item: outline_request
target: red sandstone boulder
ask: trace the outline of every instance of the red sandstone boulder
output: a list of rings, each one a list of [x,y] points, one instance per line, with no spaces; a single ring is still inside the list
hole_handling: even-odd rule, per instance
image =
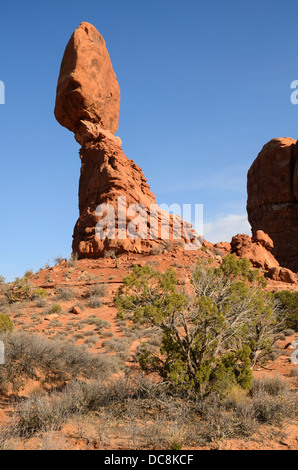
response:
[[[273,241],[272,240],[267,234],[260,230],[258,230],[255,235],[255,236],[252,237],[252,242],[258,243],[269,251],[273,251],[272,250],[274,247]]]
[[[290,270],[285,268],[279,267],[275,267],[270,269],[268,273],[268,277],[273,280],[288,283],[295,284],[297,281],[297,276]]]
[[[75,306],[71,308],[70,313],[72,313],[76,315],[82,315],[83,312],[82,311],[80,307],[76,306]]]
[[[274,243],[273,254],[281,265],[294,271],[298,271],[298,148],[298,144],[296,140],[289,138],[275,138],[265,145],[248,172],[248,180],[247,184],[248,196],[247,205],[248,217],[254,236],[257,237],[257,231],[262,230],[270,236]]]
[[[97,124],[115,134],[118,128],[118,123],[120,104],[120,90],[103,37],[99,33],[93,25],[83,22],[74,32],[66,48],[62,62],[58,81],[55,111],[56,118],[61,125],[76,133],[82,120]]]
[[[246,257],[251,263],[253,267],[257,268],[261,268],[267,270],[279,266],[278,262],[270,252],[260,243],[256,241],[253,241],[249,235],[243,234],[238,234],[232,238],[231,244],[232,252],[241,258]]]
[[[231,253],[231,244],[227,242],[218,242],[220,243],[216,243],[213,248],[214,250],[218,250],[225,256]]]

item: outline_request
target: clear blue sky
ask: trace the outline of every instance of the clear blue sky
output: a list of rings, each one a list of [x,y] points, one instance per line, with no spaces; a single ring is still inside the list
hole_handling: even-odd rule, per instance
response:
[[[70,255],[73,227],[78,216],[79,147],[72,134],[56,122],[53,113],[56,84],[63,52],[72,33],[83,20],[92,23],[104,36],[121,89],[122,94],[119,131],[125,153],[142,167],[159,203],[204,203],[206,237],[213,241],[231,237],[233,233],[248,231],[246,219],[246,172],[264,144],[272,138],[282,136],[296,137],[298,133],[298,107],[290,103],[290,83],[298,78],[298,0],[203,0],[103,1],[99,0],[21,1],[10,2],[3,0],[0,7],[1,22],[0,35],[0,78],[6,85],[6,105],[0,105],[1,140],[0,197],[1,228],[0,235],[0,273],[10,280],[30,268],[35,270],[58,255]]]

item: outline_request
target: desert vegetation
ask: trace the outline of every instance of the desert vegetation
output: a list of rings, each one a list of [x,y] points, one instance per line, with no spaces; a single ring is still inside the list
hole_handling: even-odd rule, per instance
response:
[[[101,317],[110,294],[109,282],[114,283],[114,276],[96,276],[80,269],[78,260],[70,274],[73,284],[52,286],[45,290],[35,285],[36,273],[10,284],[2,283],[0,338],[5,344],[6,366],[0,366],[0,398],[10,404],[12,411],[0,423],[0,449],[75,449],[151,449],[220,448],[232,439],[245,445],[263,446],[268,434],[276,440],[283,440],[287,428],[297,421],[297,379],[294,368],[288,380],[276,374],[267,377],[266,372],[274,354],[278,354],[278,339],[294,332],[293,316],[296,308],[295,297],[292,293],[279,295],[265,291],[266,282],[260,272],[251,270],[248,262],[229,255],[220,264],[213,264],[203,257],[197,258],[189,282],[182,281],[172,267],[157,272],[160,263],[130,264],[123,270],[126,274],[116,292],[114,301],[118,312],[106,319]],[[61,266],[61,278],[71,269],[65,261]],[[75,304],[81,315],[70,314]],[[265,371],[255,376],[255,369]],[[11,292],[17,293],[11,302]],[[112,258],[111,270],[115,270]],[[82,274],[87,281],[81,281]]]
[[[260,289],[265,286],[265,279],[256,271],[251,271],[249,262],[245,259],[240,260],[231,255],[225,258],[220,267],[215,268],[202,261],[198,262],[194,270],[190,292],[179,288],[176,272],[171,269],[164,273],[155,271],[149,266],[135,268],[132,275],[127,276],[116,300],[120,316],[131,319],[135,323],[145,324],[160,330],[162,334],[161,344],[157,354],[144,344],[143,350],[139,357],[140,365],[145,372],[157,373],[167,382],[173,386],[199,394],[201,398],[217,390],[221,393],[227,393],[230,387],[238,385],[245,389],[249,389],[251,385],[253,367],[266,361],[267,355],[271,353],[278,336],[278,320],[273,297]]]

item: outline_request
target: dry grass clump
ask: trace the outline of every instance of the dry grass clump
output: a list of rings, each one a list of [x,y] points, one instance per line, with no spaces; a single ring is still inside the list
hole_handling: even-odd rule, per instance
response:
[[[102,298],[107,296],[108,292],[108,290],[106,284],[99,284],[99,283],[89,287],[85,295],[89,298],[91,297],[95,297]]]
[[[86,448],[107,448],[112,442],[122,449],[155,449],[178,450],[187,447],[204,445],[224,439],[235,438],[250,438],[265,420],[260,418],[260,393],[266,389],[266,398],[271,397],[267,406],[271,410],[265,421],[269,425],[274,415],[281,416],[276,406],[277,400],[282,401],[290,392],[288,388],[276,380],[256,381],[252,393],[235,388],[226,399],[221,399],[217,396],[210,396],[204,400],[198,400],[187,395],[175,394],[163,384],[157,384],[142,375],[122,377],[114,380],[104,378],[105,374],[93,380],[85,381],[78,380],[67,384],[61,392],[46,393],[39,390],[27,399],[17,405],[14,419],[10,424],[8,432],[0,434],[0,448],[13,448],[16,439],[31,439],[35,437],[39,439],[39,448],[47,449],[61,448],[58,442],[64,442],[63,449],[71,444],[65,440],[68,425],[71,429],[71,437],[74,443],[84,440]]]
[[[69,287],[61,287],[57,289],[56,295],[56,299],[62,301],[68,301],[72,300],[76,297],[77,293],[76,292],[73,288]]]
[[[16,333],[0,337],[5,343],[5,350],[6,362],[5,367],[0,368],[0,391],[7,390],[19,391],[23,388],[27,380],[38,380],[42,385],[59,386],[63,386],[69,381],[78,378],[91,378],[98,377],[105,378],[114,372],[119,371],[119,363],[107,356],[102,354],[90,354],[86,348],[63,340],[50,340],[36,334]]]

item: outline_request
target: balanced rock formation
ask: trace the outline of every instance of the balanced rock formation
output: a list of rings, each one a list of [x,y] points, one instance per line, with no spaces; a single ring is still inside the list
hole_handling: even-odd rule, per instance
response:
[[[247,185],[248,195],[247,208],[249,220],[254,236],[259,229],[267,233],[273,241],[274,245],[272,252],[282,267],[288,268],[295,272],[298,272],[298,144],[296,140],[289,138],[275,138],[265,145],[252,165],[248,173],[248,181]]]
[[[114,135],[118,128],[120,97],[119,87],[104,40],[95,27],[87,23],[82,23],[72,36],[66,48],[62,62],[57,88],[55,115],[59,123],[73,132],[80,145],[81,171],[79,190],[79,209],[80,215],[74,230],[73,251],[81,257],[96,258],[111,250],[118,252],[148,252],[165,245],[165,240],[172,240],[178,247],[187,242],[188,249],[199,249],[201,244],[190,224],[182,221],[181,217],[173,216],[158,209],[155,198],[140,168],[131,160],[127,159],[121,147],[121,139]]]

